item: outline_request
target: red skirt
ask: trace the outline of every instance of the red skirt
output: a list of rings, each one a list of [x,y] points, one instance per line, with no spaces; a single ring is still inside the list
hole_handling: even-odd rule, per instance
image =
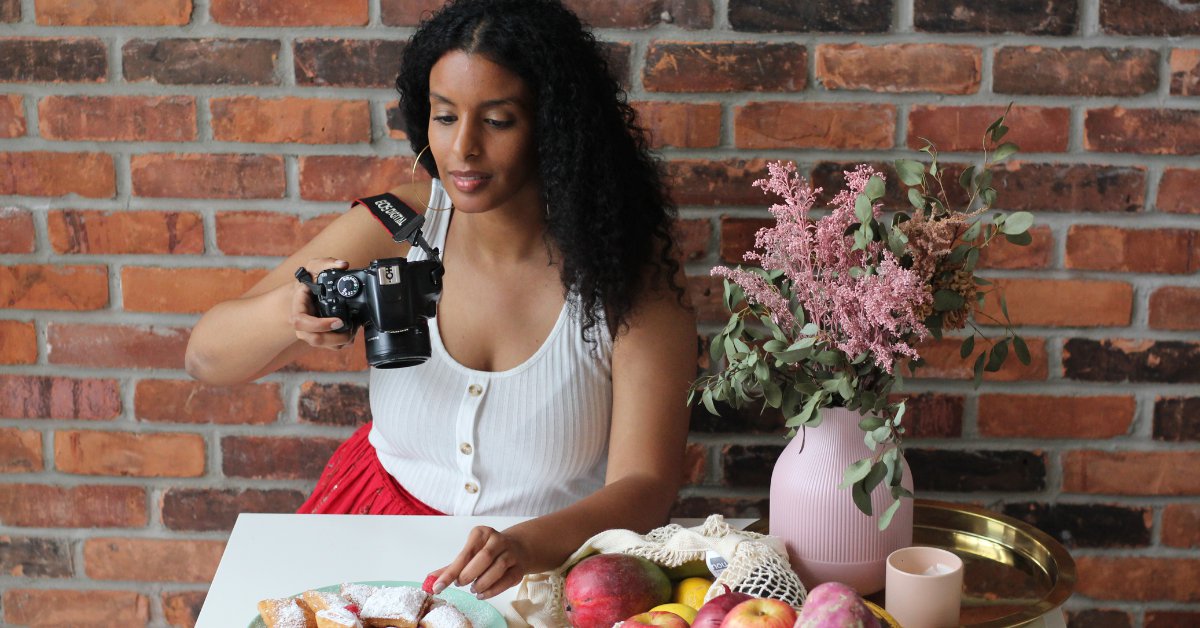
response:
[[[423,503],[408,492],[382,467],[375,449],[368,440],[371,422],[360,428],[336,450],[324,470],[311,496],[297,511],[298,514],[358,514],[381,515],[441,515],[445,514]]]

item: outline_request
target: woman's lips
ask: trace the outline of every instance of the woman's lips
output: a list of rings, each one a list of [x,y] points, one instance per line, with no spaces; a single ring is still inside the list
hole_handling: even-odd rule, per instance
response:
[[[451,174],[455,188],[462,192],[468,193],[476,191],[490,180],[492,176],[481,173],[471,172],[452,172]]]

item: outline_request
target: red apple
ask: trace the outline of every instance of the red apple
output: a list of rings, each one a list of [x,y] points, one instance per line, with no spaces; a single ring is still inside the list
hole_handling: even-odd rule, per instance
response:
[[[750,595],[745,593],[732,591],[726,585],[726,593],[713,598],[702,605],[692,623],[692,628],[718,628],[725,617],[732,608],[745,601],[755,599]]]
[[[598,554],[586,558],[575,565],[567,574],[564,584],[565,613],[570,624],[575,628],[611,628],[614,623],[670,601],[671,584],[662,569],[647,559],[624,554]]]
[[[674,613],[667,611],[648,611],[650,612],[641,613],[625,620],[621,623],[621,628],[688,628],[689,624],[685,619]]]
[[[756,598],[740,603],[729,611],[722,622],[719,628],[791,628],[795,622],[797,617],[796,611],[788,604],[779,600],[768,598]]]

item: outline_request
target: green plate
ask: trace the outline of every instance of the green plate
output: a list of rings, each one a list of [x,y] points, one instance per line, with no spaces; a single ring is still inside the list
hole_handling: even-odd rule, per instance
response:
[[[461,611],[471,622],[474,628],[507,628],[507,622],[497,609],[487,602],[479,599],[464,591],[451,587],[436,596],[443,599]],[[362,581],[354,583],[377,586],[409,586],[419,588],[421,583],[413,581]],[[341,584],[334,584],[314,589],[322,592],[339,593]],[[261,616],[256,615],[253,621],[249,624],[248,628],[267,628]],[[301,594],[297,593],[293,597]]]

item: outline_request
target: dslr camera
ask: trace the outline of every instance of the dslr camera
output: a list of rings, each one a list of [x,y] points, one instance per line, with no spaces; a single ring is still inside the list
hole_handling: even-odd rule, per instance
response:
[[[338,317],[352,335],[363,327],[367,360],[371,367],[386,369],[419,365],[429,358],[431,351],[428,320],[436,315],[444,271],[436,248],[431,248],[421,235],[420,228],[423,218],[391,194],[356,201],[365,205],[390,229],[396,242],[408,241],[424,250],[430,259],[415,261],[399,258],[376,259],[366,268],[354,270],[327,269],[319,273],[315,281],[303,266],[295,272],[295,277],[313,292],[318,317]]]

